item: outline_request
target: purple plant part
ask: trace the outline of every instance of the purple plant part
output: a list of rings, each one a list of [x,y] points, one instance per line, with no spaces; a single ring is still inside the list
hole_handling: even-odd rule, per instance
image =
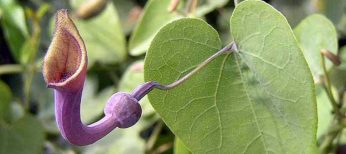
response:
[[[87,52],[83,41],[75,25],[68,15],[67,10],[59,10],[56,15],[56,27],[52,41],[43,62],[43,75],[48,87],[54,89],[55,101],[55,112],[57,125],[63,137],[68,141],[73,144],[82,146],[92,144],[103,137],[116,128],[127,128],[132,126],[138,121],[141,116],[142,111],[138,101],[155,88],[163,90],[169,90],[181,84],[217,57],[225,53],[231,53],[237,47],[232,43],[217,52],[203,62],[188,74],[173,83],[166,85],[162,85],[156,82],[148,82],[139,86],[131,93],[118,92],[112,95],[109,99],[104,109],[104,116],[101,120],[89,125],[84,125],[81,120],[80,113],[80,107],[83,88],[86,76],[87,66]]]
[[[43,65],[43,74],[48,87],[54,89],[55,101],[55,114],[58,127],[63,137],[71,143],[77,145],[87,145],[95,142],[106,135],[116,127],[125,128],[132,126],[139,120],[142,111],[138,102],[143,94],[139,91],[136,95],[140,95],[140,97],[121,92],[113,94],[108,101],[104,110],[105,116],[99,121],[89,125],[84,125],[81,120],[80,113],[80,107],[82,94],[87,68],[87,53],[84,43],[71,19],[69,17],[66,10],[59,10],[56,15],[56,28],[52,42],[45,57]]]

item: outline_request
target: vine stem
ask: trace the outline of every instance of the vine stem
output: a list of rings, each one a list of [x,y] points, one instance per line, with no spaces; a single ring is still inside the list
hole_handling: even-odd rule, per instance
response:
[[[170,12],[172,12],[176,10],[180,2],[180,0],[171,0],[171,2],[167,10]]]
[[[329,129],[328,133],[321,143],[320,147],[320,151],[323,153],[328,153],[331,149],[333,142],[341,132],[344,127],[345,127],[343,123],[344,114],[340,111],[341,107],[341,104],[337,103],[337,102],[334,97],[332,90],[331,85],[329,74],[327,70],[325,59],[326,57],[330,60],[336,65],[340,64],[337,57],[332,55],[331,53],[324,49],[323,48],[320,52],[321,56],[321,62],[324,73],[324,82],[323,86],[327,94],[333,108],[335,115],[334,114],[337,123],[335,127],[335,125],[332,125]]]
[[[321,153],[323,154],[327,154],[330,150],[332,144],[334,140],[341,132],[343,128],[341,127],[343,126],[338,125],[337,126],[333,126],[330,128],[329,129],[328,133],[321,144],[319,150],[320,148]]]
[[[188,15],[192,14],[193,15],[194,15],[197,5],[197,1],[199,0],[188,0],[186,4],[185,13]]]
[[[218,51],[214,54],[201,63],[194,69],[190,72],[181,78],[177,80],[172,83],[165,85],[163,85],[157,82],[153,81],[152,81],[145,83],[137,88],[132,92],[132,96],[133,96],[138,100],[139,100],[152,90],[154,88],[156,88],[162,90],[167,90],[172,89],[176,87],[184,82],[190,78],[199,71],[215,59],[219,56],[226,53],[232,53],[232,52],[237,50],[236,44],[233,42],[232,42],[226,46]]]
[[[332,105],[334,110],[338,117],[339,120],[341,116],[342,118],[342,114],[339,110],[339,105],[336,101],[334,97],[332,92],[330,78],[329,79],[329,74],[326,67],[325,57],[322,51],[321,52],[321,61],[323,69],[325,76],[325,83],[324,87],[326,91]]]
[[[7,74],[21,73],[24,69],[23,66],[22,66],[18,64],[8,64],[4,65],[1,65],[0,68],[0,75]]]

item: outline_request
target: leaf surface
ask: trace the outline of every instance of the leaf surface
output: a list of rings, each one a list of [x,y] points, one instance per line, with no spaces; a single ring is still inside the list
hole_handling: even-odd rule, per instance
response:
[[[243,87],[247,96],[247,100],[252,108],[253,116],[258,133],[262,137],[258,142],[263,145],[258,145],[256,149],[265,153],[314,153],[315,151],[317,120],[315,92],[313,81],[309,68],[300,48],[288,23],[284,16],[269,5],[260,1],[245,1],[236,8],[232,16],[231,21],[232,35],[238,47],[240,60],[236,60],[238,64],[244,64],[249,70],[240,70],[240,76],[244,82]]]
[[[143,13],[134,31],[131,36],[130,40],[129,45],[130,54],[134,56],[144,54],[148,49],[151,41],[155,35],[159,30],[161,27],[173,20],[179,18],[176,12],[170,12],[169,13],[168,8],[170,4],[170,0],[150,0],[146,5],[143,11]]]
[[[0,123],[1,121],[6,119],[8,115],[8,111],[10,106],[10,102],[12,98],[12,94],[10,89],[4,82],[0,80],[0,99],[1,97],[0,104]]]
[[[3,154],[34,154],[32,153],[38,154],[43,153],[44,134],[44,130],[40,122],[33,117],[29,115],[25,115],[25,116],[9,126],[0,123],[0,153]]]
[[[328,129],[332,123],[333,121],[333,115],[331,114],[333,111],[333,107],[332,109],[331,103],[326,92],[321,85],[316,85],[316,97],[317,101],[318,117],[318,124],[317,139],[318,139],[327,133]]]
[[[317,120],[316,103],[314,92],[314,87],[310,71],[291,30],[286,20],[280,13],[264,2],[258,1],[246,1],[239,4],[235,10],[231,19],[232,34],[238,47],[238,52],[221,56],[217,58],[187,81],[175,88],[167,91],[155,90],[149,94],[149,99],[155,109],[161,116],[167,125],[193,153],[311,153],[315,152]],[[171,83],[190,71],[200,63],[221,48],[221,42],[216,31],[206,23],[198,19],[180,19],[169,24],[161,29],[152,42],[145,60],[145,81],[157,81],[163,84]]]
[[[175,139],[174,146],[174,154],[191,154],[191,153],[182,142],[179,138],[176,137]]]
[[[229,1],[230,0],[202,0],[198,1],[199,5],[196,9],[196,16],[201,17],[211,12],[216,9],[221,8],[226,5]]]
[[[23,47],[24,43],[29,36],[29,35],[26,23],[24,9],[14,0],[4,0],[0,1],[0,7],[2,12],[1,23],[4,32],[4,36],[9,46],[11,53],[17,62],[19,62],[21,57],[21,48]]]
[[[125,59],[127,54],[126,51],[126,43],[124,34],[122,30],[117,12],[113,2],[109,1],[105,9],[98,15],[88,20],[74,19],[76,25],[78,29],[80,34],[85,42],[86,47],[88,52],[88,61],[90,67],[96,62],[107,64],[112,64],[121,62]],[[78,6],[81,1],[79,0],[72,1],[73,6]]]
[[[335,54],[337,54],[338,47],[337,34],[334,25],[327,18],[322,15],[315,14],[308,17],[301,22],[294,30],[295,35],[301,47],[313,74],[315,79],[318,79],[320,75],[323,75],[323,69],[321,63],[321,57],[320,53],[321,49],[326,49]],[[332,67],[332,63],[328,60],[326,60],[327,69],[330,69]]]

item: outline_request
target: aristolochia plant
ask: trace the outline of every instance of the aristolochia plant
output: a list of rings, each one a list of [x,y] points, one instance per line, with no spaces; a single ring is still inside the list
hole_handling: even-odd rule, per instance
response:
[[[317,116],[314,83],[312,75],[294,33],[283,15],[266,3],[261,1],[245,1],[236,6],[230,21],[231,34],[234,41],[222,48],[221,42],[218,34],[212,27],[202,20],[194,18],[186,18],[176,19],[161,28],[151,42],[145,60],[145,78],[147,82],[139,86],[130,93],[117,92],[110,97],[104,109],[104,117],[99,121],[89,125],[83,124],[80,117],[80,108],[82,92],[87,70],[87,52],[83,41],[79,34],[77,29],[65,10],[59,11],[56,15],[56,27],[54,37],[44,60],[43,73],[48,86],[54,89],[55,97],[55,108],[56,120],[62,136],[72,144],[81,145],[88,145],[100,139],[117,127],[124,128],[132,126],[139,120],[142,111],[139,102],[147,93],[151,104],[167,125],[188,149],[194,153],[316,153]],[[324,65],[324,56],[338,64],[337,57],[326,49],[317,49],[323,51],[316,56],[321,56]],[[302,32],[306,27],[302,24],[295,32],[301,42],[307,41]],[[323,69],[313,67],[317,72],[313,75],[319,75]],[[313,49],[309,46],[303,46],[304,50]],[[310,57],[314,60],[321,58]],[[311,65],[318,62],[308,63]]]
[[[165,90],[171,89],[177,86],[186,80],[214,59],[220,55],[232,51],[235,47],[233,43],[217,52],[206,60],[201,65],[179,80],[168,85],[162,85],[156,82],[148,82],[135,89],[131,94],[122,92],[116,93],[110,97],[104,109],[105,116],[99,121],[86,126],[81,121],[80,112],[80,108],[83,86],[86,77],[87,61],[87,52],[83,41],[78,31],[73,22],[68,15],[67,10],[59,10],[56,15],[56,28],[54,33],[54,37],[45,57],[43,65],[43,74],[48,87],[54,88],[55,100],[55,110],[56,120],[60,131],[63,137],[71,143],[77,145],[85,145],[92,144],[106,135],[115,128],[127,128],[135,124],[140,118],[142,111],[138,102],[142,98],[154,88]]]

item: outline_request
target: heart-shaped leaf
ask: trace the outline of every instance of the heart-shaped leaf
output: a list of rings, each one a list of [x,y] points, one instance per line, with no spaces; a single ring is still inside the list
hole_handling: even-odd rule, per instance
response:
[[[324,74],[321,62],[321,55],[320,53],[321,49],[326,49],[335,54],[337,54],[338,47],[338,43],[336,30],[332,22],[322,15],[315,14],[308,17],[301,22],[294,30],[295,35],[300,44],[301,47],[313,74],[315,79],[318,79],[320,75]],[[327,70],[331,68],[332,64],[328,59],[326,62]]]
[[[149,94],[149,99],[156,111],[160,114],[167,125],[193,153],[315,153],[317,119],[313,80],[310,71],[291,30],[284,16],[267,4],[260,1],[246,1],[239,4],[236,8],[231,19],[232,34],[238,47],[238,52],[221,56],[216,59],[187,81],[175,88],[167,91],[155,90]],[[220,49],[221,43],[216,31],[202,20],[196,19],[180,19],[167,25],[160,30],[152,42],[145,61],[145,81],[157,81],[164,84],[170,83],[178,79],[215,52]]]

